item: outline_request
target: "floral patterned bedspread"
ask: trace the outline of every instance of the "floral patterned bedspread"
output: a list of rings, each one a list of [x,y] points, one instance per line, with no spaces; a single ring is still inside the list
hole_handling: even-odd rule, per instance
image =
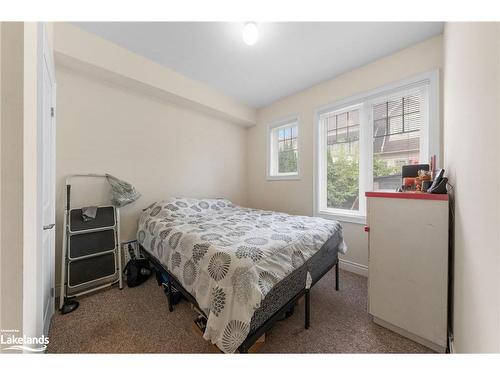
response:
[[[272,287],[313,256],[335,232],[343,230],[339,222],[318,218],[288,215],[283,213],[251,209],[237,206],[224,199],[171,198],[165,201],[157,202],[145,210],[140,218],[137,236],[139,243],[163,264],[196,299],[200,308],[206,313],[208,320],[204,338],[215,344],[226,353],[234,352],[248,335],[253,314]],[[344,254],[347,249],[343,240],[338,249]]]

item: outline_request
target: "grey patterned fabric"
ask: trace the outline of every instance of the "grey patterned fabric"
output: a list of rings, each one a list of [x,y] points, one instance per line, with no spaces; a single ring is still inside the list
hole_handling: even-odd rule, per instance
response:
[[[344,253],[347,249],[342,238],[342,228],[338,222],[321,219],[239,207],[224,199],[210,199],[173,198],[153,204],[144,211],[139,221],[137,237],[142,246],[162,263],[197,301],[208,317],[204,338],[214,343],[223,351],[229,353],[234,352],[250,332],[250,323],[255,311],[274,286],[304,264],[333,236],[338,236],[338,250]]]
[[[312,282],[316,283],[324,273],[328,271],[336,262],[338,258],[338,248],[342,241],[341,233],[336,233],[322,246],[323,247],[310,258],[299,268],[278,283],[266,296],[263,300],[259,308],[255,311],[250,324],[250,333],[254,332],[291,299],[304,289],[308,272],[311,276]]]

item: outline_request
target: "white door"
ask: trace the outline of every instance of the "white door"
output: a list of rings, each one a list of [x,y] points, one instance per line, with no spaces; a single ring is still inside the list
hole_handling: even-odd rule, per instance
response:
[[[54,312],[54,279],[55,257],[55,83],[54,68],[52,52],[47,41],[46,33],[44,31],[43,44],[43,53],[41,74],[42,82],[42,108],[41,112],[42,116],[41,137],[42,137],[41,164],[41,200],[43,231],[42,238],[40,270],[40,280],[41,282],[39,291],[43,323],[43,330],[44,334],[48,333],[51,318]]]

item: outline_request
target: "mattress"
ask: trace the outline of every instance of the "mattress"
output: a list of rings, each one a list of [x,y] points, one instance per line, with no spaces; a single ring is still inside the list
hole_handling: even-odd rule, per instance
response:
[[[317,253],[316,253],[301,266],[273,287],[263,300],[259,308],[255,311],[250,324],[250,335],[254,332],[289,301],[304,289],[305,284],[307,284],[307,275],[310,275],[312,284],[316,283],[319,279],[337,263],[339,247],[342,243],[342,237],[340,232],[336,232],[321,248]]]
[[[224,199],[208,199],[172,198],[154,204],[147,208],[140,217],[137,236],[139,243],[169,271],[195,299],[207,317],[207,328],[203,336],[225,352],[234,352],[259,322],[259,309],[266,307],[266,296],[281,285],[284,280],[295,274],[303,289],[307,280],[312,281],[314,270],[310,266],[320,250],[333,247],[324,245],[335,238],[335,251],[346,252],[346,247],[342,238],[342,227],[338,222],[321,219],[246,208],[235,205]],[[286,288],[289,293],[294,288]]]

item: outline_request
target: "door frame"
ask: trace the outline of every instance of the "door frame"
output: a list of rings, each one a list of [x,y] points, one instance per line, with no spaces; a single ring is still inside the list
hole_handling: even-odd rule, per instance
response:
[[[39,74],[38,78],[39,86],[38,123],[39,128],[38,139],[38,181],[37,192],[39,199],[37,199],[37,213],[40,220],[38,227],[38,245],[37,270],[41,270],[43,263],[41,258],[43,242],[43,226],[50,223],[43,223],[43,154],[44,150],[43,143],[43,98],[44,86],[42,71],[46,66],[51,83],[51,105],[53,113],[51,118],[52,134],[53,143],[50,158],[53,173],[50,193],[54,211],[51,223],[55,223],[56,217],[55,213],[56,199],[55,187],[56,165],[55,161],[56,149],[56,89],[55,68],[52,50],[48,40],[48,35],[45,23],[39,23],[39,29],[40,41]],[[37,315],[41,322],[43,329],[42,333],[48,336],[51,318],[55,310],[55,245],[56,241],[55,234],[55,228],[53,228],[52,238],[53,242],[51,249],[50,260],[51,261],[50,274],[45,276],[50,277],[50,285],[51,289],[49,311],[44,320],[44,314],[43,287],[42,273],[38,276],[39,283],[37,286],[37,296],[38,302],[36,307],[42,309]]]
[[[43,134],[44,87],[43,70],[47,69],[52,88],[50,101],[55,113],[55,105],[56,95],[54,62],[46,24],[38,21],[32,30],[36,41],[36,194],[36,230],[33,234],[36,238],[36,246],[24,247],[23,279],[25,295],[23,299],[23,331],[27,336],[36,337],[47,336],[51,318],[55,310],[54,296],[55,260],[55,229],[51,229],[54,244],[51,248],[49,275],[45,275],[43,260],[43,240],[44,234],[43,226],[45,225],[43,211],[43,157],[44,149]],[[50,278],[52,291],[49,295],[51,299],[49,303],[47,316],[44,318],[44,286],[46,277]],[[55,145],[56,138],[55,127],[55,115],[52,119],[52,126],[53,150],[50,154],[50,162],[54,171],[52,178],[55,179]],[[50,194],[55,210],[55,180],[52,184]],[[25,352],[31,351],[25,348]]]

